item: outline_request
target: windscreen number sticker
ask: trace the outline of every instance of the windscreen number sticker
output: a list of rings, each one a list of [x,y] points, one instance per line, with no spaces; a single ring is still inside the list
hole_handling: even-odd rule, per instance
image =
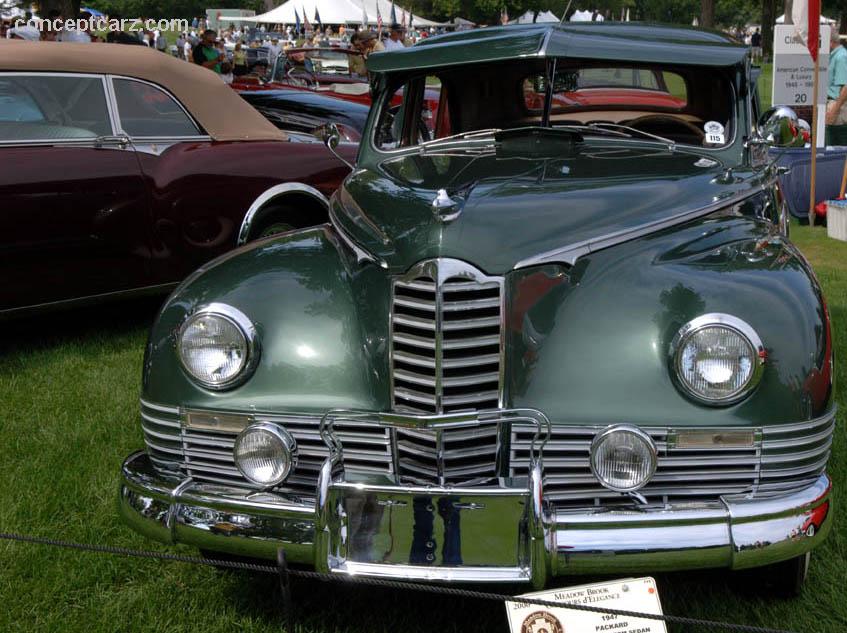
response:
[[[707,144],[724,144],[725,140],[724,132],[725,132],[723,125],[716,121],[709,121],[704,125],[705,135],[705,140]]]

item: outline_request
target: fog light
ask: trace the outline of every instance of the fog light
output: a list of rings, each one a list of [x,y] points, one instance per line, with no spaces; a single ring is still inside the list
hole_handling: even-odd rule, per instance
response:
[[[268,423],[255,423],[247,427],[237,436],[234,447],[234,460],[238,469],[245,478],[251,482],[266,488],[278,485],[288,477],[296,463],[296,442],[286,430],[276,425]]]
[[[590,456],[591,471],[603,486],[616,492],[629,492],[637,490],[646,485],[655,472],[657,461],[657,452],[653,440],[645,433],[636,427],[624,426],[613,426],[599,433],[592,442]]]

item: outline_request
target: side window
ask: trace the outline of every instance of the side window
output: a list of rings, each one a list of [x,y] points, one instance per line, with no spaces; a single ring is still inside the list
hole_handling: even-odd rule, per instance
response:
[[[382,150],[390,150],[405,146],[414,145],[430,140],[447,136],[451,133],[448,105],[447,93],[439,78],[434,76],[415,78],[396,90],[383,109],[376,132],[376,146]]]
[[[121,125],[124,132],[133,137],[160,137],[193,136],[200,134],[198,128],[175,100],[162,90],[146,83],[124,79],[114,79],[113,83]]]
[[[112,133],[111,124],[102,79],[95,77],[37,75],[0,75],[0,140],[26,141],[94,138]]]

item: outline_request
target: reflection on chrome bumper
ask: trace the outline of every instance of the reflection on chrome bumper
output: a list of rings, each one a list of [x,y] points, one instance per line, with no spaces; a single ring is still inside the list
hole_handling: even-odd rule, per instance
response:
[[[120,499],[121,515],[137,532],[166,543],[186,543],[200,548],[274,560],[278,547],[285,547],[289,561],[314,565],[318,570],[416,580],[479,582],[523,582],[542,587],[551,576],[587,573],[624,573],[718,567],[738,569],[769,564],[805,553],[825,538],[832,524],[830,479],[824,474],[806,488],[767,498],[725,497],[716,503],[632,509],[589,508],[545,512],[539,480],[502,480],[499,487],[447,488],[398,485],[384,476],[352,476],[330,484],[316,502],[291,496],[203,484],[163,476],[154,470],[145,452],[132,454],[124,463]]]

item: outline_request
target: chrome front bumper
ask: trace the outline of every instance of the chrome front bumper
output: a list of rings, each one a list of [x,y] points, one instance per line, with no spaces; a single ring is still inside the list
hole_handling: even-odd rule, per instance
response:
[[[277,548],[284,547],[289,561],[331,572],[429,581],[492,582],[525,582],[541,588],[551,577],[590,573],[610,574],[720,567],[738,569],[765,565],[801,555],[823,541],[832,526],[830,479],[825,474],[803,489],[766,497],[724,496],[716,503],[618,509],[590,508],[555,511],[544,503],[539,469],[527,479],[501,480],[497,487],[458,488],[402,485],[385,476],[347,474],[330,478],[329,463],[322,475],[314,501],[279,494],[224,487],[163,476],[155,471],[146,453],[138,451],[123,464],[120,507],[124,520],[138,532],[163,543],[184,543],[205,549],[258,558],[275,559]]]

